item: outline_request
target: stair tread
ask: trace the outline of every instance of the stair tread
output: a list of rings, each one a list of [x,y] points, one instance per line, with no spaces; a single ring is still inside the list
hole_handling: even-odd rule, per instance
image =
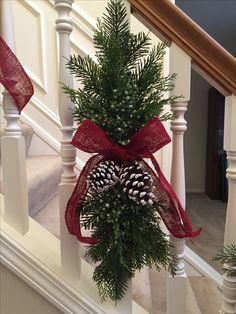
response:
[[[33,215],[43,208],[57,193],[62,171],[61,161],[59,156],[33,156],[28,158],[27,159],[27,169],[28,187],[29,203],[29,207],[30,215]]]
[[[32,217],[41,225],[51,233],[58,238],[60,237],[60,227],[59,208],[59,199],[58,194],[53,198],[38,212]]]
[[[149,272],[152,297],[153,305],[153,314],[166,314],[167,310],[166,304],[167,300],[167,284],[168,272],[163,269],[160,272],[154,269],[150,269]],[[199,307],[194,294],[190,283],[188,279],[187,281],[187,313],[190,314],[201,314]],[[204,277],[200,277],[198,278],[202,278]]]
[[[26,159],[27,172],[27,176],[29,184],[29,185],[33,183],[31,182],[36,179],[36,178],[44,180],[46,171],[48,173],[47,177],[48,176],[55,171],[61,171],[61,160],[59,156],[31,156]]]
[[[56,195],[60,181],[62,170],[61,162],[59,156],[52,155],[54,156],[32,156],[27,158],[26,160],[27,182],[28,186],[29,206],[29,212],[32,216],[36,213],[43,207]],[[4,186],[2,176],[0,179],[0,192],[4,195]],[[0,170],[1,174],[2,174],[1,168]]]
[[[52,173],[56,170],[61,172],[61,160],[59,156],[31,156],[26,159],[26,164],[27,176],[28,186],[31,186],[33,181],[37,178],[45,180],[45,172]],[[0,164],[1,173],[2,174],[2,165]],[[1,175],[0,181],[1,179],[1,184],[2,182],[2,177]],[[0,192],[2,192],[1,188]]]
[[[190,277],[189,280],[190,282],[201,312],[203,314],[213,314],[218,313],[220,308],[222,304],[222,294],[220,290],[218,289],[212,279],[204,277]]]

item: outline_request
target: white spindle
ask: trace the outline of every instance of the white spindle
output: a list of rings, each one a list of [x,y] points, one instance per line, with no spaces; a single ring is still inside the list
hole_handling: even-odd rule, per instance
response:
[[[22,136],[20,127],[18,123],[19,117],[19,113],[13,99],[6,90],[3,93],[3,106],[4,116],[7,122],[7,123],[1,145],[4,188],[4,196],[5,208],[4,217],[7,223],[13,227],[22,234],[25,234],[28,230],[29,226],[28,211],[28,194],[27,190],[26,167],[25,144],[24,138]],[[13,23],[11,8],[11,1],[4,0],[0,2],[1,8],[1,35],[13,52],[15,51],[15,45]]]
[[[76,154],[76,150],[70,143],[74,132],[72,112],[73,105],[67,96],[60,89],[59,94],[59,113],[62,126],[61,155],[63,171],[59,188],[60,218],[60,229],[61,251],[61,264],[63,271],[73,278],[78,279],[80,275],[81,268],[80,245],[77,239],[69,234],[65,224],[64,214],[67,202],[74,188],[76,180],[76,176],[74,169]],[[59,81],[64,83],[69,86],[73,87],[72,76],[66,68],[66,61],[70,56],[70,35],[72,31],[72,22],[70,16],[73,0],[55,0],[55,7],[58,13],[58,17],[56,21],[56,29],[59,35]]]
[[[171,130],[173,135],[172,140],[172,157],[171,180],[171,184],[182,204],[185,208],[185,177],[184,154],[184,133],[187,128],[187,124],[184,118],[184,114],[187,109],[187,105],[190,98],[191,65],[191,58],[176,45],[173,42],[170,48],[170,69],[171,73],[176,73],[177,77],[175,81],[175,87],[173,93],[174,95],[183,96],[180,101],[177,101],[171,105],[172,112],[177,116],[171,123]],[[168,280],[167,303],[167,314],[186,314],[186,304],[187,280],[183,258],[184,257],[185,241],[184,239],[178,239],[171,236],[171,240],[178,258],[178,266],[176,275],[173,279],[171,276]]]
[[[236,134],[235,130],[236,122],[236,98],[235,94],[230,96],[226,97],[225,106],[225,116],[224,139],[224,147],[227,152],[229,166],[227,170],[228,187],[229,193],[228,198],[227,213],[226,218],[225,233],[224,244],[227,245],[236,244],[236,196],[235,198],[236,192]],[[227,277],[225,273],[223,276],[223,299],[224,301],[221,310],[222,314],[236,314],[236,277]]]

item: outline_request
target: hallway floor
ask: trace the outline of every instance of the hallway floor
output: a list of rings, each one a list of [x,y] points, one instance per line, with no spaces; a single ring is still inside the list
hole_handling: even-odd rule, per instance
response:
[[[203,230],[199,237],[193,241],[187,240],[186,243],[189,247],[219,272],[222,273],[221,266],[219,263],[212,261],[213,256],[215,256],[218,248],[222,248],[223,244],[224,236],[225,221],[227,204],[220,201],[210,200],[207,195],[199,193],[188,193],[186,202],[187,208],[187,212],[191,222],[194,228],[201,227],[203,228]]]

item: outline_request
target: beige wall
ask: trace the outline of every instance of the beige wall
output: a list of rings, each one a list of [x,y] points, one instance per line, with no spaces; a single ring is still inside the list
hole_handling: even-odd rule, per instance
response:
[[[3,314],[63,314],[61,312],[29,286],[23,281],[1,264],[0,266],[1,282],[1,298],[0,313]]]
[[[208,103],[208,91],[211,86],[203,79],[196,73],[192,70],[191,81],[191,99],[188,106],[188,110],[185,116],[188,126],[187,131],[185,135],[185,156],[186,178],[186,188],[187,192],[205,192],[205,183],[207,143],[207,125]]]
[[[95,20],[97,19],[97,17],[101,16],[104,11],[106,6],[108,2],[108,0],[90,0],[92,1],[84,0],[76,0],[75,3],[76,4],[82,9],[90,16]]]
[[[193,71],[192,75],[191,94],[191,99],[186,117],[188,124],[188,129],[185,136],[185,153],[186,175],[186,189],[193,192],[198,192],[205,191],[206,157],[207,126],[208,104],[208,90],[211,86]],[[176,4],[215,39],[226,49],[236,57],[236,43],[235,38],[236,20],[235,16],[236,8],[236,0],[223,1],[215,0],[194,1],[176,0]]]

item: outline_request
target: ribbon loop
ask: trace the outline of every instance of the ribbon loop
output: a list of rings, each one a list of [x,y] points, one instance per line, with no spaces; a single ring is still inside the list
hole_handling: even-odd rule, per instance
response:
[[[127,149],[135,154],[140,156],[142,158],[149,158],[151,153],[152,154],[154,153],[170,142],[171,140],[164,127],[160,120],[157,117],[152,119],[143,127],[132,136],[130,142],[127,147]]]
[[[88,153],[98,153],[89,159],[79,177],[77,184],[67,205],[66,214],[66,221],[69,232],[77,236],[80,241],[88,244],[92,244],[96,242],[94,238],[86,238],[82,236],[80,228],[80,222],[76,216],[76,212],[78,204],[83,201],[83,198],[86,194],[88,189],[87,182],[87,176],[100,160],[118,159],[121,163],[125,161],[131,161],[146,158],[150,158],[156,171],[156,173],[142,160],[144,165],[152,175],[156,191],[157,199],[164,199],[165,209],[157,206],[157,210],[162,218],[167,228],[171,234],[178,238],[191,237],[197,236],[201,232],[201,228],[193,232],[191,224],[178,198],[170,185],[164,176],[153,154],[163,146],[170,142],[170,138],[158,117],[150,120],[147,124],[132,136],[129,144],[125,147],[120,146],[113,142],[102,129],[90,120],[85,120],[75,134],[72,143],[74,146]]]

